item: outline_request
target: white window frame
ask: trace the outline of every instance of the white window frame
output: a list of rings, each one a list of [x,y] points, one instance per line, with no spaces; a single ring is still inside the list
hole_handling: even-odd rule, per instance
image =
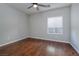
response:
[[[53,16],[56,17],[62,17],[62,22],[63,26],[62,30],[63,28],[62,33],[49,33],[48,24],[48,18],[54,18],[52,17],[47,17],[47,34],[63,34],[64,26],[63,20],[63,16]]]

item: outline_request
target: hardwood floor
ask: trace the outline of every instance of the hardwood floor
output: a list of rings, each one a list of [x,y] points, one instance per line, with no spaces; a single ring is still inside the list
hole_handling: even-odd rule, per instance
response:
[[[3,56],[78,56],[77,52],[74,50],[70,44],[57,42],[53,41],[49,41],[36,39],[32,38],[27,38],[29,39],[25,39],[11,44],[1,47],[0,48],[0,55]]]

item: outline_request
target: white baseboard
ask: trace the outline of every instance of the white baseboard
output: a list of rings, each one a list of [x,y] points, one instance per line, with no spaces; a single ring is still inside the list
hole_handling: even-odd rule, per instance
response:
[[[79,55],[79,50],[71,43],[70,44],[75,50]]]
[[[52,39],[54,40],[50,39],[43,38],[37,37],[31,37],[29,38],[34,38],[44,40],[54,41],[58,42],[69,43],[71,42],[63,41],[56,40]]]
[[[13,43],[24,39],[27,37],[23,37],[25,38],[15,40],[13,41],[8,42],[0,45],[0,47]]]

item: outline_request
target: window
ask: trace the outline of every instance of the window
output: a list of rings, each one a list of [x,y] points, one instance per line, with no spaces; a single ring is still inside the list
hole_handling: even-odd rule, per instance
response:
[[[48,34],[63,34],[63,17],[61,16],[57,16],[59,17],[52,17],[48,18]]]

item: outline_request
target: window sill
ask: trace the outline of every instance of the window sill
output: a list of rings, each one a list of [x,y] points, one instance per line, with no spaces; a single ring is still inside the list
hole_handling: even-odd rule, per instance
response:
[[[64,33],[47,33],[49,34],[53,34],[62,35]]]

